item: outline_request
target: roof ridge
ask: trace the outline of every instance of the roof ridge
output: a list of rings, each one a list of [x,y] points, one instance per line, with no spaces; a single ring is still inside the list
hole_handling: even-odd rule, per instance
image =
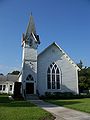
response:
[[[74,67],[76,67],[79,71],[80,69],[76,64],[69,56],[56,42],[54,42],[51,44],[41,52],[38,56],[39,56],[44,53],[47,49],[53,45],[55,45],[59,48],[60,52],[61,50],[67,60],[70,62],[72,62],[70,63],[74,65]]]

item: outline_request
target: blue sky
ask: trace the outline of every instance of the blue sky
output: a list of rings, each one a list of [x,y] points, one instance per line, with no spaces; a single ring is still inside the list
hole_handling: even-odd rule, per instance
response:
[[[38,49],[38,52],[42,51],[45,48],[54,41],[61,46],[76,63],[81,59],[83,62],[85,66],[90,66],[90,53],[89,55],[90,49],[90,0],[0,0],[0,73],[2,73],[6,74],[14,70],[20,70],[21,66],[22,54],[21,41],[22,33],[26,30],[30,15],[31,11],[32,12],[36,26],[37,33],[41,36],[40,37],[41,43]]]

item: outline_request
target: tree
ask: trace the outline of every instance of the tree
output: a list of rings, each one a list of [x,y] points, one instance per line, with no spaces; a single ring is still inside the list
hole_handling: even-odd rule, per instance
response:
[[[79,89],[81,93],[83,90],[89,90],[90,88],[90,67],[86,68],[88,67],[85,67],[80,70],[82,71],[79,71]]]
[[[83,63],[80,59],[80,62],[77,64],[80,69],[82,69],[83,65]]]
[[[0,75],[5,75],[2,73],[0,73]]]
[[[15,75],[19,75],[20,71],[16,71],[18,70],[14,71],[10,73],[7,74]]]

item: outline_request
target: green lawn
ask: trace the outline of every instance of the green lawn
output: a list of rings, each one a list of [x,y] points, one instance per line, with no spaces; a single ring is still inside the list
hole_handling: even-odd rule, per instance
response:
[[[51,103],[53,103],[57,105],[67,107],[73,109],[74,109],[85,112],[90,113],[90,98],[86,98],[82,99],[75,99],[61,100],[45,100]]]
[[[0,95],[0,120],[54,120],[52,115],[49,113],[43,110],[31,103],[26,101],[10,101],[6,95]]]

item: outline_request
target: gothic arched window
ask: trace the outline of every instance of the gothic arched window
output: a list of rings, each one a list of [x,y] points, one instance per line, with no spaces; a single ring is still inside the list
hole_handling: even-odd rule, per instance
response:
[[[51,85],[50,76],[51,71],[50,73],[50,68],[48,68],[47,73],[47,77],[48,81],[46,82],[48,82],[47,84],[48,86],[47,85],[48,89],[51,89]]]
[[[60,77],[60,71],[57,65],[53,62],[54,63],[50,64],[49,68],[48,66],[47,75],[47,88],[50,89],[60,89],[60,79],[61,75]]]
[[[33,77],[31,76],[33,75],[28,75],[26,79],[28,81],[34,81]]]

